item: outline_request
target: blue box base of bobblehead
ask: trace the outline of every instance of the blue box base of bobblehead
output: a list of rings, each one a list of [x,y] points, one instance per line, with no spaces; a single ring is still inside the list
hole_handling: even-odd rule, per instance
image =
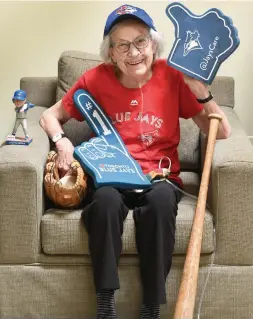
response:
[[[30,145],[33,140],[32,138],[24,139],[26,138],[18,137],[14,137],[16,138],[12,137],[14,136],[8,135],[6,140],[5,143],[7,145],[22,145],[26,146]]]
[[[237,29],[234,27],[231,19],[223,14],[220,10],[214,8],[209,10],[200,16],[194,14],[182,4],[173,2],[166,9],[166,14],[173,23],[175,27],[175,41],[171,51],[167,60],[167,64],[190,76],[208,84],[211,84],[222,62],[226,60],[238,47],[240,42],[237,33]]]

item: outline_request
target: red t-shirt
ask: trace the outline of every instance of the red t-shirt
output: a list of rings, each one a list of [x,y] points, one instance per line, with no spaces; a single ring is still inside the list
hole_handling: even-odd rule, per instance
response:
[[[137,160],[145,174],[159,167],[160,158],[169,157],[171,161],[171,174],[169,177],[182,184],[181,180],[178,176],[180,172],[180,166],[177,149],[180,139],[180,135],[179,118],[190,118],[194,116],[202,110],[203,106],[197,102],[196,98],[184,82],[182,74],[176,70],[167,65],[166,61],[161,59],[154,62],[153,67],[153,73],[151,79],[141,88],[127,88],[122,85],[117,78],[114,72],[114,66],[107,64],[101,64],[85,72],[63,98],[63,104],[70,116],[80,121],[85,120],[75,105],[73,99],[74,92],[78,89],[85,89],[90,93],[98,104],[111,119],[114,126],[120,135],[132,157]],[[169,161],[165,158],[162,162],[161,167],[168,167]]]

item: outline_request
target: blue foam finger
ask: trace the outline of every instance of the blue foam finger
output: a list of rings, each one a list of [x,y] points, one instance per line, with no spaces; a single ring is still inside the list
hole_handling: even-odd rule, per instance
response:
[[[213,8],[199,16],[194,14],[182,4],[174,2],[167,6],[166,13],[169,18],[173,23],[175,27],[175,41],[167,60],[167,64],[175,68],[188,75],[208,84],[211,84],[220,66],[236,49],[240,43],[237,30],[233,25],[232,19],[223,14],[219,9]]]
[[[87,171],[93,178],[95,187],[107,186],[111,186],[128,189],[132,188],[139,189],[144,189],[150,187],[151,183],[143,173],[139,164],[132,158],[124,144],[124,143],[106,115],[90,94],[84,90],[77,90],[74,94],[74,101],[76,105],[85,118],[91,129],[95,132],[97,136],[74,148],[74,156],[80,163],[86,172]]]

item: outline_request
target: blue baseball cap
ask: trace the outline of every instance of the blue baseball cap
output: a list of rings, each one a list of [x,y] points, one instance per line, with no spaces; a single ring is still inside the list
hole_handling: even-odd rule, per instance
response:
[[[23,90],[16,90],[14,93],[12,100],[12,101],[14,100],[18,100],[22,101],[26,100],[26,98],[27,96],[25,91]]]
[[[139,19],[155,31],[156,31],[152,18],[147,14],[144,10],[137,7],[125,4],[115,10],[108,16],[105,27],[104,32],[104,37],[108,34],[114,24],[120,20],[131,17]]]

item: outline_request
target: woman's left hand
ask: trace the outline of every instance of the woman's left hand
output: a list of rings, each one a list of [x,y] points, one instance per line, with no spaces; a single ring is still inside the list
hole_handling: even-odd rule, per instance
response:
[[[184,80],[184,81],[189,87],[193,94],[199,99],[204,99],[208,97],[209,95],[209,93],[208,86],[204,83],[199,80],[198,80],[187,75],[183,74]]]

